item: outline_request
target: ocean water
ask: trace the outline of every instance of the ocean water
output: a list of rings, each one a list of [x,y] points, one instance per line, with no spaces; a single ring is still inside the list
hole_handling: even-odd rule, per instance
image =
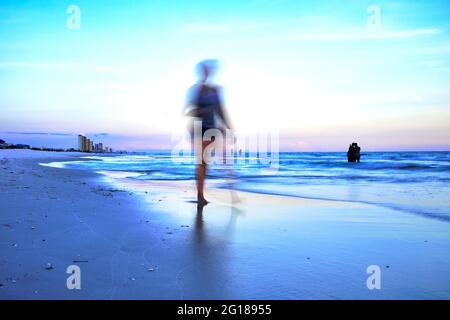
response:
[[[347,163],[346,153],[279,153],[278,168],[269,169],[268,165],[246,155],[234,160],[238,163],[231,165],[212,165],[208,177],[209,181],[214,181],[218,187],[226,188],[230,185],[228,181],[230,177],[234,177],[235,189],[253,192],[319,199],[368,203],[444,220],[450,221],[450,152],[363,152],[360,163]],[[173,158],[169,152],[151,152],[112,156],[89,156],[81,161],[66,162],[52,165],[62,167],[77,168],[98,171],[122,171],[131,179],[150,180],[194,180],[194,166],[192,157]]]

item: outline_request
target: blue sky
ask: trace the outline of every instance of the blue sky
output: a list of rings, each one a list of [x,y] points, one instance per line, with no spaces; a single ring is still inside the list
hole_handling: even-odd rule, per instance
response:
[[[305,151],[345,150],[348,143],[356,140],[367,150],[450,150],[450,90],[450,3],[446,1],[302,1],[265,0],[239,1],[4,1],[0,1],[0,138],[13,142],[56,147],[76,147],[76,134],[82,132],[91,135],[107,133],[97,137],[116,148],[127,149],[171,148],[171,136],[184,132],[185,120],[181,115],[187,89],[195,80],[194,65],[201,60],[214,57],[221,62],[217,81],[224,89],[225,102],[236,129],[245,134],[270,130],[279,131],[281,149]],[[77,5],[81,11],[80,30],[68,30],[66,23],[70,15],[66,11],[69,5]],[[366,9],[375,4],[381,11],[380,28],[368,28],[367,21],[371,14]]]

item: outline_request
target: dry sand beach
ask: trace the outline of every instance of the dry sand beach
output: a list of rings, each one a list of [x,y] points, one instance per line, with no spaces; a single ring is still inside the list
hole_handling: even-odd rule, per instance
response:
[[[48,167],[39,163],[78,160],[82,154],[42,152],[25,150],[0,150],[0,248],[0,299],[383,299],[450,299],[450,223],[421,216],[370,205],[335,201],[313,200],[239,192],[242,203],[230,205],[227,190],[210,190],[208,195],[212,202],[199,213],[193,200],[194,190],[190,183],[131,182],[118,176],[95,174],[89,171]],[[69,290],[66,286],[66,267],[74,264],[81,268],[81,290]],[[381,290],[368,290],[366,268],[377,264],[381,269]]]

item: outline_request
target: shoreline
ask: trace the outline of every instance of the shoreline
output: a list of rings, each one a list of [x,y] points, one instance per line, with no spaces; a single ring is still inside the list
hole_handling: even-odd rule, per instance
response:
[[[287,192],[272,191],[261,189],[254,189],[237,186],[234,190],[237,192],[242,192],[251,193],[257,195],[261,195],[287,197],[291,198],[315,200],[349,203],[361,204],[373,206],[420,216],[426,218],[439,220],[445,222],[450,222],[450,218],[448,215],[427,210],[421,209],[417,209],[413,207],[405,207],[399,204],[391,203],[387,203],[358,199],[360,200],[334,198],[331,196],[314,195],[302,194],[295,194]],[[130,181],[126,182],[125,184],[133,185],[133,180],[137,186],[138,185],[145,183],[149,186],[153,185],[176,184],[181,184],[192,185],[196,181],[191,179],[167,180],[160,180],[154,179],[146,180],[132,179],[135,177],[144,174],[133,171],[90,170],[93,172],[107,176],[106,180],[110,177],[128,178]],[[229,190],[229,188],[219,186],[222,179],[207,179],[208,188],[216,189]],[[51,162],[43,165],[56,168],[67,169],[64,165],[64,163],[69,161],[63,161],[61,162]],[[86,159],[87,162],[93,159]],[[119,179],[125,181],[127,180]]]
[[[125,181],[113,181],[90,171],[45,167],[38,163],[81,158],[77,156],[40,154],[30,157],[25,153],[10,158],[0,151],[0,160],[9,159],[1,167],[0,202],[7,205],[0,218],[2,257],[0,261],[0,299],[307,299],[450,299],[450,259],[447,254],[450,243],[450,226],[444,222],[371,205],[322,200],[304,199],[239,192],[242,203],[230,205],[227,190],[210,190],[209,195],[213,201],[198,212],[192,200],[192,185],[179,183],[125,185]],[[81,267],[83,277],[82,290],[69,290],[65,287],[67,266],[76,262]],[[382,271],[382,290],[368,290],[366,286],[366,267],[378,264]],[[51,263],[52,269],[46,270],[47,263]]]

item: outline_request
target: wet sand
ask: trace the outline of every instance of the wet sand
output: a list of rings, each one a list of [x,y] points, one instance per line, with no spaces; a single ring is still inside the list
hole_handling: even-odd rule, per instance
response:
[[[80,154],[68,154],[22,150],[0,150],[0,248],[0,299],[382,299],[450,299],[450,223],[375,206],[334,201],[312,200],[238,192],[242,203],[232,204],[227,190],[211,190],[206,194],[212,202],[199,211],[194,202],[194,184],[187,182],[145,182],[102,175],[87,171],[46,167],[38,164],[56,161],[79,160]],[[69,290],[66,286],[66,267],[74,264],[81,268],[81,290]],[[381,290],[369,290],[366,285],[368,265],[378,265],[381,269]]]

